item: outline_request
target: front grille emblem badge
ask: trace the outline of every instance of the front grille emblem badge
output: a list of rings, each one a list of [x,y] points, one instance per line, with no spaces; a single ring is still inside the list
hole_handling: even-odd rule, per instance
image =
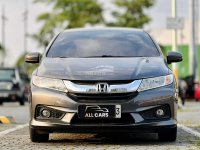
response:
[[[97,92],[102,93],[110,92],[109,91],[109,85],[106,83],[98,83],[97,86]]]

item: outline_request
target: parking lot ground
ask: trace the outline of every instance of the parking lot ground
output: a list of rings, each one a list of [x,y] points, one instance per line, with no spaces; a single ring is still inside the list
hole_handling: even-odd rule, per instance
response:
[[[29,138],[28,131],[28,127],[18,130],[11,133],[1,138],[0,142],[1,148],[6,149],[62,149],[116,149],[136,149],[140,150],[149,149],[153,150],[157,149],[170,150],[172,149],[177,150],[186,150],[184,149],[193,150],[200,149],[199,144],[199,139],[188,133],[182,130],[178,129],[178,138],[176,142],[162,142],[158,141],[156,136],[152,134],[144,134],[128,136],[129,135],[120,135],[112,137],[113,136],[106,136],[91,134],[52,134],[50,137],[50,141],[45,143],[32,143]]]
[[[157,134],[145,134],[123,135],[110,136],[91,134],[50,134],[50,138],[49,142],[43,143],[33,143],[30,141],[28,127],[26,124],[23,128],[10,132],[4,136],[0,136],[0,149],[14,150],[23,149],[21,150],[34,149],[42,150],[45,149],[56,149],[60,150],[67,149],[76,149],[80,150],[84,149],[88,150],[92,149],[101,150],[113,149],[112,150],[118,149],[123,150],[127,149],[147,150],[155,150],[159,149],[164,150],[200,150],[200,138],[196,137],[195,135],[191,134],[180,128],[178,128],[178,134],[176,142],[161,142],[157,140]],[[178,111],[179,124],[190,128],[200,133],[200,104],[193,101],[189,101],[183,109]],[[0,132],[7,131],[14,128],[27,123],[28,121],[28,105],[24,106],[20,106],[16,104],[6,104],[0,107],[0,113],[8,108],[10,110],[6,115],[12,115],[16,117],[17,124],[0,125]]]
[[[7,130],[11,128],[13,128],[17,126],[17,124],[0,124],[0,132],[6,130]]]
[[[190,126],[200,126],[200,102],[192,101],[193,100],[188,100],[186,103],[186,104],[183,108],[178,110],[178,122],[185,125]]]

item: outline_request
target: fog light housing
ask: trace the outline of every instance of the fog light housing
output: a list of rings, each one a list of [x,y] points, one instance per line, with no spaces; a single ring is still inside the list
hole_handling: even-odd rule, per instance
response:
[[[169,119],[171,116],[170,106],[167,104],[153,108],[145,110],[140,112],[140,115],[146,120],[158,120]]]
[[[165,115],[165,113],[163,109],[157,109],[156,114],[158,117],[161,117]]]
[[[41,115],[44,117],[49,118],[51,116],[51,112],[49,110],[45,109],[44,108],[41,112]]]
[[[56,120],[54,119],[60,120],[64,117],[65,113],[65,112],[58,110],[47,107],[49,106],[44,106],[40,105],[36,107],[35,116],[36,119],[46,119],[44,120],[49,119],[51,119]]]

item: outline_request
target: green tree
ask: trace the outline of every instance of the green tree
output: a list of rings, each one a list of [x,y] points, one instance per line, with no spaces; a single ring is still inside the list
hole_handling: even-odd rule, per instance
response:
[[[4,58],[5,53],[5,49],[1,43],[0,45],[0,58]],[[3,66],[4,64],[4,59],[0,60],[0,66]]]
[[[52,6],[52,11],[41,14],[37,19],[38,21],[43,23],[43,25],[38,34],[33,35],[33,38],[37,40],[39,42],[40,46],[42,46],[46,47],[50,40],[54,37],[57,32],[68,28],[82,27],[86,25],[87,24],[93,25],[101,23],[105,22],[104,21],[102,15],[102,6],[95,0],[35,0],[36,3],[40,2],[41,3],[45,3]]]
[[[6,51],[5,47],[1,44],[0,45],[0,54],[5,55]]]
[[[121,7],[121,11],[113,11],[112,13],[113,17],[114,15],[115,21],[111,22],[108,23],[109,26],[113,26],[130,27],[138,27],[142,28],[144,24],[148,23],[150,20],[150,19],[147,14],[145,14],[144,10],[151,7],[153,5],[155,1],[153,0],[114,0],[114,4],[120,9]]]
[[[0,51],[3,52],[4,52],[5,49],[4,48],[1,43],[0,45]]]

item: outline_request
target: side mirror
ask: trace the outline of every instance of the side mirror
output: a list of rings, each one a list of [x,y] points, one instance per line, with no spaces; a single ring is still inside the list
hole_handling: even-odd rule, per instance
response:
[[[169,53],[168,51],[167,58],[167,62],[168,64],[176,62],[180,62],[184,59],[182,59],[182,54],[178,52],[170,51]]]
[[[37,52],[33,53],[30,53],[25,56],[25,62],[28,63],[39,63],[41,58],[41,54]]]

